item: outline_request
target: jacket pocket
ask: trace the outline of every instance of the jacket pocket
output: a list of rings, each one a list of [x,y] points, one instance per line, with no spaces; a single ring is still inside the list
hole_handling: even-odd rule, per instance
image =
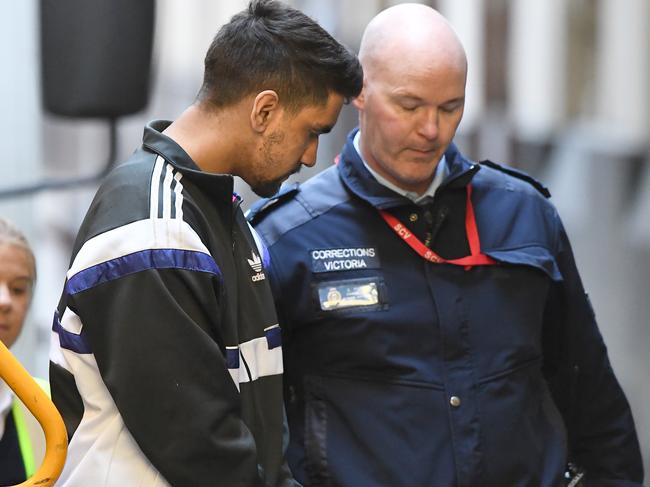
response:
[[[562,276],[554,256],[546,247],[538,245],[528,245],[523,247],[491,250],[486,252],[486,254],[498,261],[505,264],[529,266],[537,269],[543,272],[553,281],[562,281]]]
[[[446,394],[442,388],[400,384],[390,381],[361,379],[349,376],[330,376],[310,375],[303,378],[305,403],[304,435],[292,433],[294,440],[300,437],[303,443],[306,487],[408,487],[454,485],[455,466],[451,447],[452,438],[445,419],[448,413]]]

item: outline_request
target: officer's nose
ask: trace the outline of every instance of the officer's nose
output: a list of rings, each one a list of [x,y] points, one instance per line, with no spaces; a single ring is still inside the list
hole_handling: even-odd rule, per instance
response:
[[[438,111],[434,109],[427,111],[424,115],[418,127],[419,134],[428,140],[435,140],[438,136],[439,132],[439,128]]]

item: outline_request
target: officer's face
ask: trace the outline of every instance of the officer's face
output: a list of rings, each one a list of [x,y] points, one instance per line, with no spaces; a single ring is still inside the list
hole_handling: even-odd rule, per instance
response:
[[[353,104],[360,110],[361,150],[368,164],[384,177],[404,189],[421,193],[427,189],[433,177],[438,162],[453,138],[463,113],[465,92],[466,68],[463,62],[427,62],[426,54],[409,53],[402,57],[395,57],[382,63],[376,62],[366,70],[363,91]]]
[[[0,339],[8,348],[14,343],[20,333],[31,300],[34,277],[34,269],[31,255],[22,247],[9,243],[0,243]]]
[[[309,105],[300,109],[297,113],[284,110],[280,115],[277,124],[270,128],[265,136],[260,149],[260,156],[251,176],[249,183],[252,189],[260,196],[271,196],[277,192],[283,182],[291,175],[299,171],[302,165],[311,166],[315,165],[319,138],[321,134],[329,132],[336,122],[343,103],[343,96],[332,92],[328,98],[327,103],[322,105]]]

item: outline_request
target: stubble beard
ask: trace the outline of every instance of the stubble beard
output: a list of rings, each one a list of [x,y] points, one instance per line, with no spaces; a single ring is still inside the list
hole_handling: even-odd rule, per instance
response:
[[[280,145],[285,140],[285,133],[280,131],[275,131],[267,136],[264,140],[260,150],[261,154],[261,161],[256,167],[257,175],[259,178],[255,183],[251,185],[251,189],[259,196],[264,197],[270,197],[276,194],[284,181],[289,175],[284,176],[271,180],[264,180],[264,173],[270,168],[278,166],[279,162],[274,152],[274,148]]]

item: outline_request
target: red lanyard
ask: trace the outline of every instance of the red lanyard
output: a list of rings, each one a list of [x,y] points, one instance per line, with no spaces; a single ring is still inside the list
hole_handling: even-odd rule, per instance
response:
[[[381,216],[394,231],[401,238],[417,253],[425,259],[433,263],[441,264],[443,263],[464,266],[467,271],[473,266],[484,265],[494,265],[498,263],[495,260],[480,252],[480,243],[471,197],[472,190],[471,185],[467,185],[467,197],[465,226],[471,254],[468,256],[457,259],[446,260],[427,247],[395,217],[389,213],[383,210],[379,210]]]

